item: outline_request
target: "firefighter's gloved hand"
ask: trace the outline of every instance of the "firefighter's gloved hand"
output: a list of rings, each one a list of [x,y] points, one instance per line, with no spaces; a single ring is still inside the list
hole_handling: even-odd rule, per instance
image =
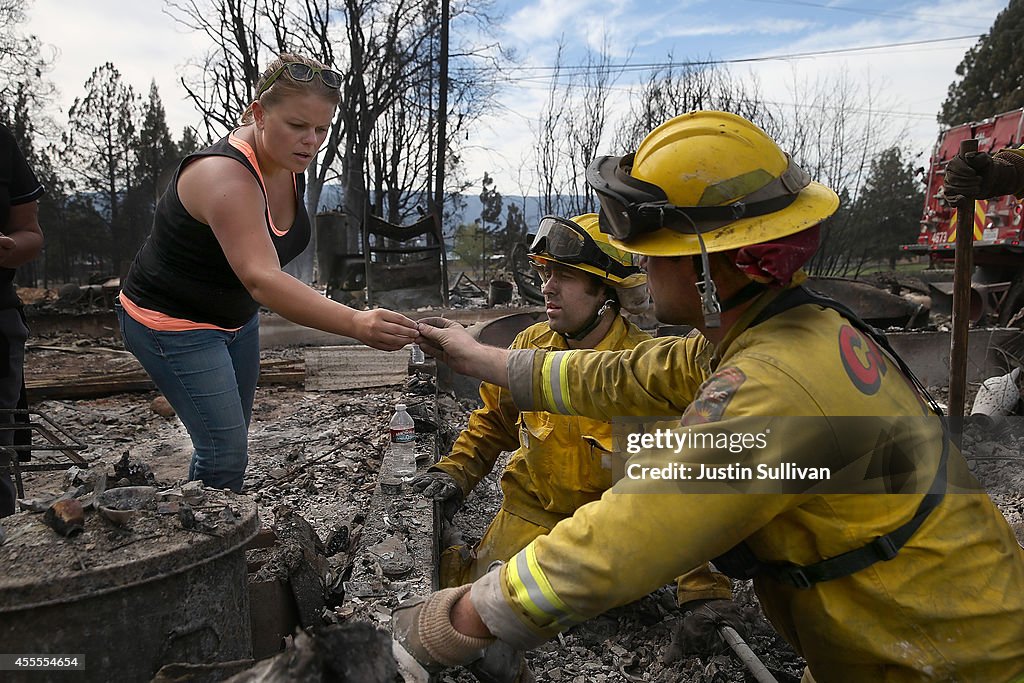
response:
[[[720,635],[719,628],[723,625],[729,626],[736,630],[742,638],[747,638],[747,627],[736,604],[731,600],[722,600],[714,599],[693,601],[683,606],[684,616],[665,652],[663,659],[665,663],[671,663],[684,657],[695,656],[710,656],[724,651],[728,646]]]
[[[461,487],[452,476],[443,471],[431,470],[417,475],[409,482],[411,487],[420,492],[426,497],[443,502],[461,493]]]
[[[945,170],[943,193],[949,203],[956,204],[961,198],[976,199],[986,199],[1015,193],[1024,188],[1024,156],[1014,151],[1005,150],[993,156],[983,152],[972,152],[964,154],[958,154],[949,161]]]
[[[959,153],[950,160],[945,169],[943,192],[947,200],[952,203],[958,203],[961,198],[976,199],[982,197],[984,187],[990,184],[990,177],[993,171],[993,158],[986,152],[970,152],[968,153]]]
[[[391,628],[394,639],[428,671],[435,673],[446,667],[465,665],[482,657],[486,648],[495,642],[494,637],[480,638],[465,635],[456,631],[451,622],[451,610],[455,603],[471,589],[472,583],[454,588],[444,589],[423,598],[417,598],[403,602],[392,613]]]
[[[443,471],[431,470],[417,475],[409,482],[411,487],[420,492],[425,496],[441,503],[443,515],[450,520],[461,506],[464,498],[462,488],[455,479]]]

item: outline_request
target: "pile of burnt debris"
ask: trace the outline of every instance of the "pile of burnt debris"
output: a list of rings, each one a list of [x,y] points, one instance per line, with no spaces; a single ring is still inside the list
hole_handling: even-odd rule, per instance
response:
[[[250,462],[241,496],[186,483],[191,444],[181,425],[151,391],[85,399],[43,400],[37,407],[87,445],[81,452],[89,467],[25,474],[24,511],[0,523],[7,541],[0,545],[0,562],[15,569],[0,577],[0,638],[39,637],[39,629],[69,652],[86,652],[86,676],[93,680],[219,681],[417,681],[415,668],[394,659],[387,630],[392,610],[401,600],[432,591],[441,523],[434,506],[401,483],[389,487],[387,422],[396,402],[406,402],[416,422],[418,464],[422,468],[449,449],[474,403],[437,393],[432,373],[413,368],[402,383],[383,387],[311,392],[294,383],[259,387],[250,433]],[[688,681],[700,683],[738,683],[747,679],[746,668],[728,649],[708,657],[671,657],[671,639],[681,616],[670,586],[576,627],[527,655],[537,682]],[[1024,538],[1024,430],[1011,415],[964,429],[963,441],[969,464],[1018,533]],[[782,683],[799,681],[803,662],[763,618],[749,582],[734,582],[735,595],[748,624],[748,645],[776,679]],[[500,461],[491,475],[474,490],[453,522],[469,542],[479,537],[500,503]],[[264,352],[267,362],[300,360],[302,350]],[[451,669],[436,680],[465,683],[473,680],[467,672]],[[118,362],[118,354],[96,354],[89,361]]]
[[[382,491],[379,481],[388,461],[387,421],[396,402],[405,401],[416,419],[421,467],[437,458],[433,435],[438,432],[432,374],[413,371],[401,386],[311,393],[289,386],[260,387],[253,416],[250,462],[243,494],[235,495],[186,482],[190,446],[181,424],[152,393],[40,402],[39,410],[88,445],[79,453],[89,465],[68,470],[24,472],[25,493],[19,514],[1,521],[0,561],[24,568],[0,578],[0,621],[30,636],[23,623],[64,624],[66,651],[85,652],[89,680],[224,680],[237,674],[239,680],[398,680],[387,627],[391,608],[406,597],[428,593],[434,586],[433,505],[401,484],[397,491]],[[138,613],[152,613],[154,603],[175,616],[162,633],[128,633]],[[150,642],[132,651],[138,668],[126,669],[109,643],[120,640],[119,628],[127,640]],[[210,610],[235,613],[235,622],[221,623],[209,616]],[[230,571],[206,567],[231,562]],[[220,533],[240,518],[233,533]]]

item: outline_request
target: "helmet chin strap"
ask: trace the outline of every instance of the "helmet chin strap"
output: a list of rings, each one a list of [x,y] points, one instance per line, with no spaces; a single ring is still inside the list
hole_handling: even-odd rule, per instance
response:
[[[716,286],[710,276],[708,254],[703,248],[703,241],[700,240],[702,251],[700,258],[693,256],[693,266],[698,278],[696,286],[700,294],[706,328],[718,328],[721,324],[721,313],[728,311],[758,296],[769,288],[765,285],[755,281],[750,281],[722,303],[719,299]]]
[[[562,333],[563,338],[567,341],[580,341],[596,329],[607,312],[616,308],[616,302],[612,299],[607,299],[595,313],[587,324],[575,332],[571,333]]]
[[[708,252],[700,232],[696,232],[701,251],[700,258],[694,257],[694,266],[698,279],[696,286],[700,296],[704,320],[706,328],[718,328],[721,324],[721,316],[722,308],[718,298],[716,285],[711,277]]]

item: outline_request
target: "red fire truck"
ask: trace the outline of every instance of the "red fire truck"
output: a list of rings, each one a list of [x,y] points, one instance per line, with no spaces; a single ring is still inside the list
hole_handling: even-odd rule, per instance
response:
[[[1012,195],[998,199],[977,201],[974,218],[973,259],[976,267],[973,279],[975,290],[979,293],[980,315],[986,315],[1000,323],[1006,323],[1024,304],[1024,226],[1022,220],[1024,205]],[[940,192],[946,163],[958,152],[960,141],[974,137],[979,140],[979,150],[992,153],[1008,147],[1018,147],[1024,144],[1024,109],[1017,109],[977,122],[962,124],[941,132],[933,152],[928,172],[925,202],[917,243],[901,247],[906,252],[927,253],[934,268],[951,268],[954,259],[957,218],[957,211],[942,200]]]

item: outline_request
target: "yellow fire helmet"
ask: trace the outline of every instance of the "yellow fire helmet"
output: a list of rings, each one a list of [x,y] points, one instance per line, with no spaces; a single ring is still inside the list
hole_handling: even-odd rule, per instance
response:
[[[600,157],[590,164],[585,177],[601,202],[600,229],[611,236],[610,244],[633,253],[654,256],[701,255],[703,242],[706,253],[725,251],[765,242],[802,231],[826,219],[836,211],[840,202],[834,190],[814,181],[762,130],[741,116],[717,111],[695,111],[674,118],[657,127],[642,141],[636,153],[621,157]]]
[[[607,284],[617,288],[632,288],[646,283],[646,274],[634,264],[632,254],[611,244],[607,235],[600,232],[598,214],[590,213],[574,217],[569,220],[549,215],[542,218],[530,247],[528,256],[533,263],[540,264],[552,262],[593,274]]]

